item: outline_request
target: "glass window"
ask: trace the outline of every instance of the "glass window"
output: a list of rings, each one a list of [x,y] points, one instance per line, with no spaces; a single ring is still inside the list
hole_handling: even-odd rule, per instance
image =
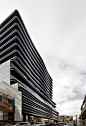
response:
[[[14,98],[9,96],[8,97],[8,104],[10,105],[14,105]]]
[[[0,102],[3,102],[3,95],[4,94],[0,93]]]
[[[10,112],[8,112],[8,120],[14,120],[14,113]]]
[[[0,111],[0,120],[3,120],[3,111]]]

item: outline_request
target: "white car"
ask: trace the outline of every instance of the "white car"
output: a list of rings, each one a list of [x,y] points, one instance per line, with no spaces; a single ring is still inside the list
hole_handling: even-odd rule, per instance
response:
[[[43,122],[38,122],[32,125],[33,126],[45,126],[45,123]]]
[[[4,126],[30,126],[32,125],[28,122],[15,122],[11,124],[7,124]]]

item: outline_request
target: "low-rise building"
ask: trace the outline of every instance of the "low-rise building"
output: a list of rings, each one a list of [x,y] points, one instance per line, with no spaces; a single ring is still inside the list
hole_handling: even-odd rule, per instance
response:
[[[2,81],[0,81],[0,121],[21,121],[21,116],[22,110],[21,97],[22,99],[21,95],[22,96],[20,91],[19,91],[13,87],[6,83]]]
[[[83,102],[81,106],[81,114],[80,118],[82,119],[86,119],[86,94],[83,101]]]
[[[58,117],[58,121],[62,122],[66,122],[66,115],[61,115]]]

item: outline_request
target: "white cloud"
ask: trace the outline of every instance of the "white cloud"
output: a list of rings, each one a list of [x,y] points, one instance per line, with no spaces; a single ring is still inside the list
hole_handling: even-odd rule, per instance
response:
[[[54,87],[57,86],[66,86],[70,88],[77,88],[83,85],[84,83],[85,85],[85,77],[86,79],[85,70],[84,72],[85,68],[83,71],[83,67],[81,70],[81,67],[77,66],[76,63],[71,63],[63,59],[63,60],[59,58],[57,57],[59,56],[51,55],[47,55],[45,56],[45,60],[47,60],[47,62],[48,66],[46,67],[49,67],[51,71],[50,71],[52,78],[53,76],[53,80],[54,84],[53,82]]]
[[[86,92],[85,90],[86,88],[86,79],[85,68],[83,71],[83,68],[78,65],[76,65],[75,61],[73,64],[73,62],[71,63],[66,60],[58,58],[58,56],[47,55],[45,59],[47,58],[48,67],[50,67],[51,71],[50,71],[53,77],[53,88],[54,86],[53,93],[53,99],[57,104],[57,110],[61,113],[59,114],[76,115],[80,114],[80,108]]]
[[[68,100],[68,98],[72,98],[76,96],[76,93],[73,92],[73,89],[71,89],[64,87],[60,87],[58,86],[54,88],[54,92],[53,93],[54,97],[54,101],[57,103],[60,103],[64,101],[64,102]]]
[[[57,111],[58,109],[60,113],[58,114],[63,115],[68,115],[72,116],[79,115],[81,111],[80,110],[82,102],[82,100],[81,100],[75,99],[77,100],[65,101],[65,102],[61,104],[57,104]]]

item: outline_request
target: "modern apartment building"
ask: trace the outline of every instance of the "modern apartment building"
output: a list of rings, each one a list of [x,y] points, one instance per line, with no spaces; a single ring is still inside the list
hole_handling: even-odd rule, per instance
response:
[[[9,64],[5,67],[2,67],[1,72],[1,79],[10,85],[15,86],[18,90],[22,92],[22,111],[23,119],[25,122],[26,118],[26,115],[30,116],[34,116],[39,117],[53,119],[57,119],[59,113],[56,110],[56,105],[52,100],[52,79],[48,72],[44,63],[40,55],[36,49],[27,31],[20,15],[18,11],[16,9],[8,18],[1,23],[0,28],[0,65],[7,64],[7,63]]]

